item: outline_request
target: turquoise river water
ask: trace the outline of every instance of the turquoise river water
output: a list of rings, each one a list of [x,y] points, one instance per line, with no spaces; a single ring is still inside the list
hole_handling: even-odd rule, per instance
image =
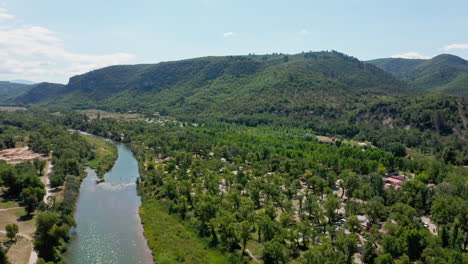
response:
[[[111,171],[105,174],[105,183],[96,184],[97,176],[93,170],[87,169],[88,176],[83,181],[80,188],[80,193],[76,207],[75,218],[77,223],[76,234],[73,235],[66,254],[66,263],[77,264],[88,264],[92,263],[101,264],[142,264],[153,263],[152,257],[145,238],[138,213],[141,202],[136,190],[136,180],[139,176],[137,161],[129,148],[123,144],[117,144],[119,156]]]

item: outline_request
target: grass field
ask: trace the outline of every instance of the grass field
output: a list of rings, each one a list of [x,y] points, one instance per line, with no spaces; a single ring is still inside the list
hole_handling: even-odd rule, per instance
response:
[[[115,145],[100,138],[90,136],[82,135],[88,143],[92,145],[96,155],[95,159],[91,161],[87,164],[96,171],[98,177],[102,178],[104,174],[110,170],[113,166],[118,156],[118,152]]]
[[[190,229],[183,225],[177,217],[166,213],[166,209],[162,205],[155,201],[144,201],[140,210],[140,214],[144,228],[144,234],[148,241],[149,246],[152,251],[154,257],[155,263],[162,264],[183,262],[196,264],[199,263],[228,263],[226,258],[217,250],[209,248],[206,241],[199,238]]]
[[[25,218],[26,211],[22,208],[6,210],[0,212],[0,230],[5,231],[5,224],[15,223],[18,225],[19,233],[24,234],[31,238],[35,231],[35,218]],[[23,237],[18,239],[16,243],[12,245],[7,254],[10,263],[16,263],[20,264],[28,262],[32,248],[32,242],[28,239]],[[0,234],[0,241],[7,241],[5,234]],[[6,203],[0,203],[3,207],[7,206],[8,202]]]
[[[9,208],[18,207],[20,206],[18,202],[16,201],[6,201],[4,202],[0,202],[0,209],[4,209]]]
[[[423,160],[436,161],[437,159],[434,155],[425,153],[423,153],[414,149],[408,148],[406,150],[409,157],[416,160]]]
[[[27,235],[32,237],[35,231],[35,221],[34,217],[29,219],[24,217],[26,213],[24,208],[18,208],[16,209],[6,210],[0,212],[0,230],[5,231],[5,225],[11,223],[15,223],[17,224],[19,228],[19,232]]]
[[[12,244],[8,251],[7,256],[8,259],[10,263],[19,264],[26,264],[29,262],[30,254],[32,250],[33,247],[32,242],[25,238],[18,238],[16,242]],[[8,240],[5,234],[0,234],[0,241],[6,241]]]

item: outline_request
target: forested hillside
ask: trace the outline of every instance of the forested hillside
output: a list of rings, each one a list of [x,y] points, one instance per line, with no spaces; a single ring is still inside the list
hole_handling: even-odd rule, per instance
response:
[[[18,96],[11,101],[15,103],[24,104],[29,104],[41,102],[46,101],[50,101],[55,99],[62,95],[65,85],[52,83],[44,83],[46,82],[37,84],[31,86],[30,90],[26,93]]]
[[[30,90],[32,87],[31,85],[16,83],[5,81],[0,81],[0,101],[2,101],[7,98],[16,96],[26,92]]]
[[[174,114],[219,113],[240,113],[246,111],[254,113],[302,110],[312,104],[316,107],[337,106],[349,100],[358,99],[366,95],[375,96],[385,93],[397,91],[404,88],[404,83],[374,66],[361,62],[356,59],[337,52],[312,52],[294,55],[242,56],[210,57],[147,65],[113,66],[97,70],[71,78],[67,86],[59,92],[61,98],[55,102],[48,98],[37,99],[35,92],[16,99],[18,103],[37,103],[58,108],[97,108],[116,111],[143,110]]]
[[[370,63],[388,72],[405,81],[409,82],[410,86],[416,90],[428,92],[439,92],[456,95],[468,96],[468,84],[466,81],[468,77],[468,62],[461,58],[453,55],[443,54],[430,59],[413,59],[391,58],[379,59],[368,61]]]

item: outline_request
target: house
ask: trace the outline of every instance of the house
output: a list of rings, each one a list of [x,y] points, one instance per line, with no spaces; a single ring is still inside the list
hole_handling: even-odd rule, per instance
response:
[[[386,184],[389,184],[395,186],[401,186],[401,185],[406,179],[396,176],[391,176],[383,179]]]

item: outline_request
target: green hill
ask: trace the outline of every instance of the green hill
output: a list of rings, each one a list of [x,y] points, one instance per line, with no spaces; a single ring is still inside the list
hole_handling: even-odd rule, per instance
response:
[[[17,96],[30,90],[33,87],[30,85],[17,83],[6,81],[0,81],[0,102],[9,97],[16,96]]]
[[[157,111],[170,114],[189,115],[200,113],[227,113],[231,114],[300,111],[311,111],[322,106],[340,106],[346,101],[364,96],[377,96],[398,91],[406,86],[403,82],[374,66],[337,52],[312,52],[293,55],[241,56],[209,57],[155,64],[113,66],[97,70],[81,75],[72,77],[66,86],[59,90],[60,98],[44,98],[33,100],[36,96],[31,93],[16,99],[17,103],[38,103],[52,107],[81,109],[88,108],[97,108],[114,111],[126,111],[135,109],[139,111]]]
[[[38,84],[32,85],[30,89],[27,93],[20,95],[10,101],[22,104],[29,104],[47,101],[49,102],[57,98],[62,95],[65,91],[64,90],[66,86],[61,84],[49,83],[44,82]]]
[[[464,75],[468,74],[468,61],[456,56],[447,54],[443,54],[427,60],[415,59],[389,58],[373,60],[368,62],[384,70],[409,83],[411,87],[417,90],[427,92],[438,92],[463,96],[468,96],[468,83],[463,81],[467,79]]]

